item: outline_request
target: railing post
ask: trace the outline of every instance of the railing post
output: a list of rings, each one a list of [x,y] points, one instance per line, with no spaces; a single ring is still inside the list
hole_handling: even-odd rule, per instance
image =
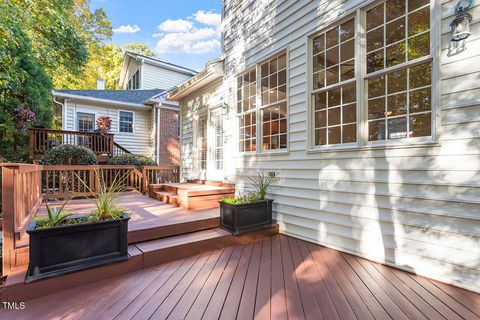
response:
[[[15,172],[18,171],[18,167],[2,167],[2,210],[3,214],[2,225],[2,232],[3,242],[2,246],[3,264],[3,274],[8,276],[15,264],[14,258],[15,258],[14,252],[15,248],[15,210],[16,196],[14,178],[15,180]]]
[[[142,167],[142,193],[147,195],[148,191],[147,189],[149,184],[147,173],[147,169],[146,171],[145,167]]]
[[[35,138],[35,131],[31,129],[30,128],[29,135],[29,154],[31,159],[35,158],[34,157],[34,151],[36,139]]]

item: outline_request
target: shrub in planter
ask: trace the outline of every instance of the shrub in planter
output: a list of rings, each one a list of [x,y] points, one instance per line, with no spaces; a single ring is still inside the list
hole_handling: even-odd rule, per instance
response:
[[[127,242],[129,216],[126,211],[118,206],[118,198],[116,192],[121,190],[123,182],[128,178],[130,171],[121,176],[117,175],[111,185],[107,187],[101,174],[97,172],[98,196],[92,199],[95,208],[90,215],[75,216],[74,213],[65,212],[66,201],[60,208],[51,208],[47,205],[47,217],[36,217],[30,224],[27,230],[30,238],[29,243],[29,266],[25,282],[30,282],[62,275],[105,264],[128,259]],[[89,187],[82,181],[86,188],[91,191]]]
[[[109,162],[110,165],[131,165],[139,167],[148,166],[156,166],[157,164],[154,160],[148,157],[140,155],[134,154],[130,154],[126,153],[113,157]]]
[[[220,200],[221,227],[231,232],[236,235],[264,228],[272,225],[272,199],[267,199],[266,196],[272,185],[276,181],[277,173],[270,175],[266,175],[263,173],[259,173],[254,177],[249,179],[255,191],[235,198],[227,198]]]
[[[67,144],[63,144],[55,147],[47,151],[42,157],[39,164],[48,165],[95,165],[97,161],[95,153],[89,149],[83,146],[71,145]]]

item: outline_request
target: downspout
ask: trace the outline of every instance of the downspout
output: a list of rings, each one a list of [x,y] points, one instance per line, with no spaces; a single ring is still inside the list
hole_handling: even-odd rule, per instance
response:
[[[156,158],[157,156],[157,161],[158,165],[162,165],[160,162],[160,104],[161,106],[160,102],[157,106],[157,128],[156,132],[157,136],[156,143],[157,141],[157,150],[156,148],[157,153]]]
[[[62,130],[66,130],[66,104],[68,100],[67,98],[64,99],[64,103],[62,103],[56,100],[55,96],[53,96],[53,102],[61,106],[62,108]]]

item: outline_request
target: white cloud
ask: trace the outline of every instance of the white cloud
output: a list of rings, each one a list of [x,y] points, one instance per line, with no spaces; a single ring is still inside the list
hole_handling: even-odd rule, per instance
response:
[[[159,30],[165,32],[172,33],[183,32],[187,32],[191,29],[193,28],[193,23],[189,21],[183,19],[179,19],[175,20],[168,19],[160,24],[158,27]]]
[[[221,15],[213,12],[212,11],[206,12],[202,10],[200,10],[193,14],[194,19],[197,21],[204,24],[213,26],[218,27],[221,25]]]
[[[137,25],[132,25],[134,26],[127,24],[129,25],[123,25],[117,28],[113,29],[113,32],[116,33],[125,33],[130,34],[138,32],[141,30],[139,26]]]
[[[213,12],[197,11],[190,16],[183,19],[173,20],[169,19],[161,23],[157,28],[161,31],[152,35],[153,37],[158,39],[155,50],[158,54],[175,53],[202,54],[217,52],[220,47],[220,35],[221,15]]]

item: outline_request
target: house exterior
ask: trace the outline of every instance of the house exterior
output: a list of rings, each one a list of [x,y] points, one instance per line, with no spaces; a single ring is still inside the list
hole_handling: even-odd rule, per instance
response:
[[[196,71],[167,62],[155,57],[149,57],[139,54],[131,52],[126,52],[124,58],[120,75],[119,80],[120,87],[124,89],[160,89],[168,90],[187,80],[196,74]]]
[[[155,159],[159,165],[179,165],[179,126],[178,103],[166,100],[164,96],[169,89],[194,75],[195,71],[168,63],[156,58],[151,58],[132,53],[126,52],[119,81],[124,90],[105,90],[102,80],[97,81],[97,90],[54,90],[52,94],[55,104],[61,109],[62,119],[61,124],[62,130],[75,131],[94,131],[96,127],[96,119],[101,116],[109,116],[112,122],[111,132],[115,134],[114,139],[118,144],[129,152],[146,156]]]
[[[395,1],[247,1],[225,0],[223,4],[223,25],[221,75],[210,65],[202,72],[170,93],[167,99],[179,101],[181,118],[181,173],[183,179],[213,179],[235,182],[238,190],[248,189],[248,178],[259,171],[279,173],[278,187],[273,189],[269,196],[274,199],[274,214],[282,233],[477,291],[480,287],[480,136],[478,128],[480,118],[479,55],[480,44],[479,3],[474,3],[469,11],[472,15],[471,36],[463,42],[451,43],[450,25],[455,17],[456,1],[401,0]]]

